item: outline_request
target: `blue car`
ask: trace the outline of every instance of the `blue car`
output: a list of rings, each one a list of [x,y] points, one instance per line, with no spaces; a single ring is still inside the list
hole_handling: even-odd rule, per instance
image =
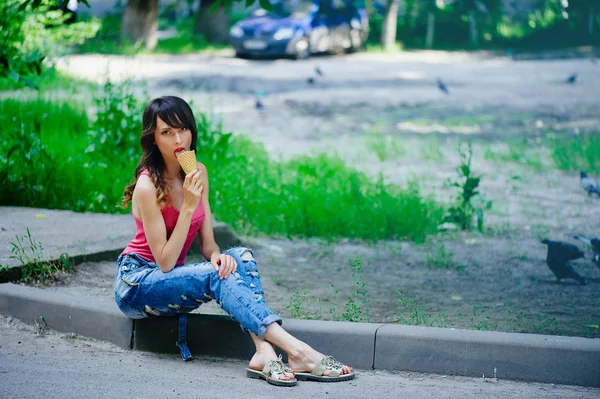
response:
[[[369,29],[367,11],[359,5],[362,0],[272,0],[273,9],[270,13],[263,9],[256,10],[248,17],[234,24],[230,30],[230,41],[238,57],[263,56],[289,56],[299,59],[309,57],[311,53],[350,51],[356,51],[362,48],[367,38]]]

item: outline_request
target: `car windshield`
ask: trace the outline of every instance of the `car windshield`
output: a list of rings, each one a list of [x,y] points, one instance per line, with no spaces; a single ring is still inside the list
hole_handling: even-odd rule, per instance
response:
[[[273,6],[273,10],[270,14],[274,16],[281,17],[286,17],[290,16],[295,17],[302,17],[308,15],[316,6],[314,2],[310,0],[282,0],[278,1],[272,1],[271,3]]]

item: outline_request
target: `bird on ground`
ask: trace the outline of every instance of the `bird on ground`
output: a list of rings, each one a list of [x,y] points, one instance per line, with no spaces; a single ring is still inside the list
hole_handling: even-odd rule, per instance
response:
[[[450,94],[448,87],[441,79],[437,79],[437,87],[443,92],[448,95]]]
[[[265,92],[261,91],[255,91],[254,96],[255,94],[255,108],[258,110],[263,110],[265,107],[261,99],[265,96]]]
[[[548,266],[555,276],[558,282],[560,283],[562,279],[570,278],[577,280],[580,284],[585,285],[586,283],[584,278],[576,272],[569,262],[571,260],[579,259],[584,257],[584,253],[576,246],[569,243],[545,239],[540,242],[547,245],[548,247],[546,262]]]
[[[595,237],[590,237],[579,235],[575,235],[574,238],[584,242],[585,243],[590,247],[592,248],[593,252],[593,261],[599,269],[600,267],[600,239]]]
[[[577,78],[577,74],[575,73],[571,75],[566,79],[566,83],[573,84],[576,82]]]
[[[600,189],[594,179],[588,176],[587,173],[582,170],[580,172],[580,184],[581,186],[588,194],[590,196],[593,194],[599,195],[597,196],[600,197]]]
[[[315,66],[315,70],[316,74],[322,77],[324,76],[324,74],[322,70],[321,70],[319,66]]]

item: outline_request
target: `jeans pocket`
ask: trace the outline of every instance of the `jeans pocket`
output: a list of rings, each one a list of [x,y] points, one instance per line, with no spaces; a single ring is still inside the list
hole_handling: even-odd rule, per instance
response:
[[[127,273],[121,274],[121,280],[131,287],[138,286],[141,280],[150,272],[150,268],[143,268],[139,269],[135,269]]]
[[[128,302],[134,297],[138,287],[143,279],[152,271],[151,268],[144,267],[142,268],[134,269],[128,272],[121,273],[119,277],[116,282],[115,287],[116,294],[122,299]]]

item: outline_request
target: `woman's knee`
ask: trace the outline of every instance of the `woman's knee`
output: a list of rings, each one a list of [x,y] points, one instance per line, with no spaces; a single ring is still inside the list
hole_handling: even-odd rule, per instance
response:
[[[238,266],[238,270],[241,269],[248,269],[249,266],[251,270],[256,270],[256,259],[254,258],[254,254],[252,250],[248,248],[244,247],[234,247],[223,252],[223,253],[231,256],[235,259]]]

